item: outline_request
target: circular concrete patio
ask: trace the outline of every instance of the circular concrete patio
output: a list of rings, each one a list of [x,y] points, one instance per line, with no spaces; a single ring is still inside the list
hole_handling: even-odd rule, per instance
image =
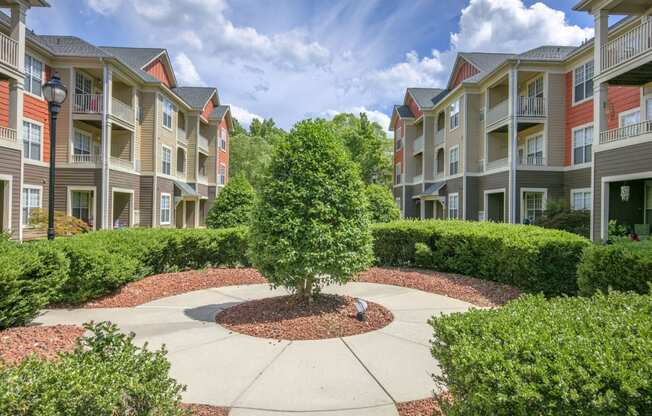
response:
[[[183,402],[207,404],[232,408],[230,415],[262,416],[266,415],[299,414],[341,416],[375,415],[382,416],[397,415],[395,403],[432,397],[435,387],[431,375],[440,371],[430,353],[428,344],[433,332],[426,321],[434,315],[468,310],[472,304],[442,296],[402,287],[365,283],[350,283],[344,286],[327,288],[326,292],[360,297],[383,305],[394,314],[394,322],[380,330],[348,337],[311,341],[279,341],[252,337],[232,332],[216,324],[214,318],[216,312],[245,301],[286,294],[283,290],[271,291],[267,285],[234,286],[202,290],[157,300],[134,308],[48,310],[35,321],[40,324],[78,324],[92,320],[97,321],[111,320],[126,332],[134,332],[138,343],[147,342],[154,349],[166,344],[172,376],[188,387]]]

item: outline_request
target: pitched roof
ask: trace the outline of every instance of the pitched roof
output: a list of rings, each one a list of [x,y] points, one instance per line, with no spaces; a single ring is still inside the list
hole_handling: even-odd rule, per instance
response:
[[[481,73],[487,73],[492,71],[505,61],[515,56],[514,54],[502,53],[467,52],[461,52],[457,55],[473,64]]]
[[[81,57],[111,57],[106,52],[89,43],[84,40],[74,36],[63,36],[41,35],[39,37],[42,41],[54,54],[62,56]]]
[[[213,94],[217,92],[216,88],[208,87],[177,87],[172,90],[189,105],[193,108],[199,110],[203,110],[206,104]]]
[[[209,118],[214,118],[220,120],[224,117],[227,112],[230,111],[230,107],[227,105],[220,105],[214,108],[214,109],[209,116]]]
[[[150,82],[158,82],[156,78],[145,71],[142,68],[153,60],[158,56],[165,52],[165,49],[159,48],[140,48],[118,47],[111,47],[101,46],[100,48],[107,53],[116,58],[135,72],[144,80]]]
[[[440,95],[443,90],[438,88],[407,88],[407,91],[414,99],[419,108],[429,108],[433,107],[435,103],[435,99]]]
[[[394,111],[402,118],[414,118],[414,116],[410,108],[406,105],[395,105],[394,107]]]
[[[525,52],[518,55],[518,58],[524,60],[549,61],[562,61],[578,48],[574,46],[541,46]]]

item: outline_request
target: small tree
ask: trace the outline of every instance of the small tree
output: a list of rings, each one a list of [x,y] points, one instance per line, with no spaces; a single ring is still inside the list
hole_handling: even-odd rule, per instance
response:
[[[242,174],[238,174],[230,179],[226,186],[219,194],[209,211],[206,221],[208,228],[226,228],[249,224],[253,208],[255,204],[255,192],[253,188]]]
[[[384,223],[400,219],[400,211],[390,191],[386,187],[376,184],[371,184],[366,187],[366,194],[369,205],[370,217],[372,222],[377,223]]]
[[[345,283],[356,273],[368,267],[372,261],[371,236],[369,226],[368,209],[363,186],[357,167],[348,157],[343,147],[336,139],[331,128],[322,120],[307,120],[297,124],[289,135],[276,147],[253,217],[251,233],[251,255],[253,263],[274,287],[281,286],[294,290],[303,299],[309,301],[325,285],[333,283]]]

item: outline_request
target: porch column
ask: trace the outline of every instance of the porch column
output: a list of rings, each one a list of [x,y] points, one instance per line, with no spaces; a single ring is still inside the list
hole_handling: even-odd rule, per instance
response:
[[[608,37],[608,13],[603,10],[599,10],[594,14],[595,20],[594,74],[594,79],[598,82],[594,82],[594,123],[593,136],[591,177],[592,183],[592,188],[593,208],[591,211],[591,239],[597,239],[596,232],[599,232],[599,239],[606,240],[608,237],[608,221],[609,215],[608,198],[606,201],[606,206],[602,206],[604,202],[602,195],[605,191],[599,182],[601,178],[595,178],[595,150],[600,144],[600,133],[608,129],[608,122],[606,112],[608,105],[608,84],[600,82],[602,55],[602,47],[607,43]],[[608,196],[608,188],[606,191]]]
[[[199,217],[200,203],[200,199],[197,199],[195,202],[194,207],[195,211],[194,222],[194,228],[198,228],[199,226]]]
[[[25,66],[25,38],[26,18],[26,14],[28,7],[19,3],[11,6],[10,27],[10,38],[17,42],[18,46],[17,66],[20,71],[23,71]]]
[[[420,199],[420,205],[419,203],[420,209],[420,219],[422,219],[422,220],[426,218],[426,202],[424,199]]]
[[[508,223],[516,223],[516,203],[517,199],[516,178],[516,174],[518,150],[517,137],[518,139],[518,120],[517,116],[518,112],[518,68],[514,67],[510,72],[509,77],[509,116],[510,122],[508,128],[508,142],[509,180],[509,198]]]
[[[109,65],[105,65],[103,71],[103,101],[102,124],[102,202],[102,220],[101,228],[109,230],[112,226],[112,221],[110,209],[110,202],[111,194],[109,184],[109,177],[110,173],[109,164],[110,157],[111,125],[109,119],[111,90],[112,84],[111,80],[112,76],[112,72]]]

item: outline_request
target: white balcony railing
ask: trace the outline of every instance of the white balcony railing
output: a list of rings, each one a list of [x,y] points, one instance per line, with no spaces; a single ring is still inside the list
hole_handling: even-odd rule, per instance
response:
[[[0,140],[13,144],[17,144],[17,134],[16,130],[9,128],[0,126]]]
[[[101,159],[101,155],[99,154],[72,154],[71,157],[71,163],[76,164],[95,164],[99,163]]]
[[[129,123],[134,124],[134,109],[129,105],[121,101],[114,97],[112,97],[111,106],[111,114]]]
[[[504,100],[504,101],[489,109],[487,113],[486,122],[487,126],[491,125],[507,117],[508,116],[509,100]]]
[[[103,111],[103,94],[74,94],[74,102],[73,111],[74,113],[91,114],[101,114]]]
[[[423,174],[419,174],[421,175],[415,175],[414,174],[412,183],[422,183],[423,181]]]
[[[509,160],[508,158],[504,158],[502,159],[501,159],[490,161],[486,163],[486,171],[490,171],[496,169],[507,167],[509,164]]]
[[[435,145],[438,145],[443,143],[445,138],[445,129],[442,128],[442,129],[436,131],[435,136]]]
[[[17,68],[18,66],[18,44],[15,40],[8,36],[4,34],[0,33],[0,62],[12,67]]]
[[[422,134],[421,136],[416,139],[415,138],[413,149],[413,154],[417,154],[423,152],[424,146],[424,137]]]
[[[120,158],[111,156],[110,160],[110,164],[115,166],[120,167],[127,169],[134,169],[134,165],[133,161]]]
[[[652,120],[648,120],[640,123],[630,125],[623,127],[600,132],[600,144],[604,144],[628,139],[648,134],[652,134]]]
[[[546,113],[545,103],[545,99],[542,97],[530,97],[520,96],[518,102],[517,115],[523,117],[545,117]]]
[[[640,25],[624,34],[606,43],[602,48],[601,67],[602,71],[606,71],[637,57],[644,53],[652,50],[652,21],[648,19]]]
[[[201,135],[199,135],[198,140],[198,144],[199,148],[203,150],[208,151],[209,146],[208,145],[208,139],[205,137]]]
[[[519,161],[519,165],[522,166],[546,166],[546,161],[545,157],[541,156],[533,155],[523,156]]]

